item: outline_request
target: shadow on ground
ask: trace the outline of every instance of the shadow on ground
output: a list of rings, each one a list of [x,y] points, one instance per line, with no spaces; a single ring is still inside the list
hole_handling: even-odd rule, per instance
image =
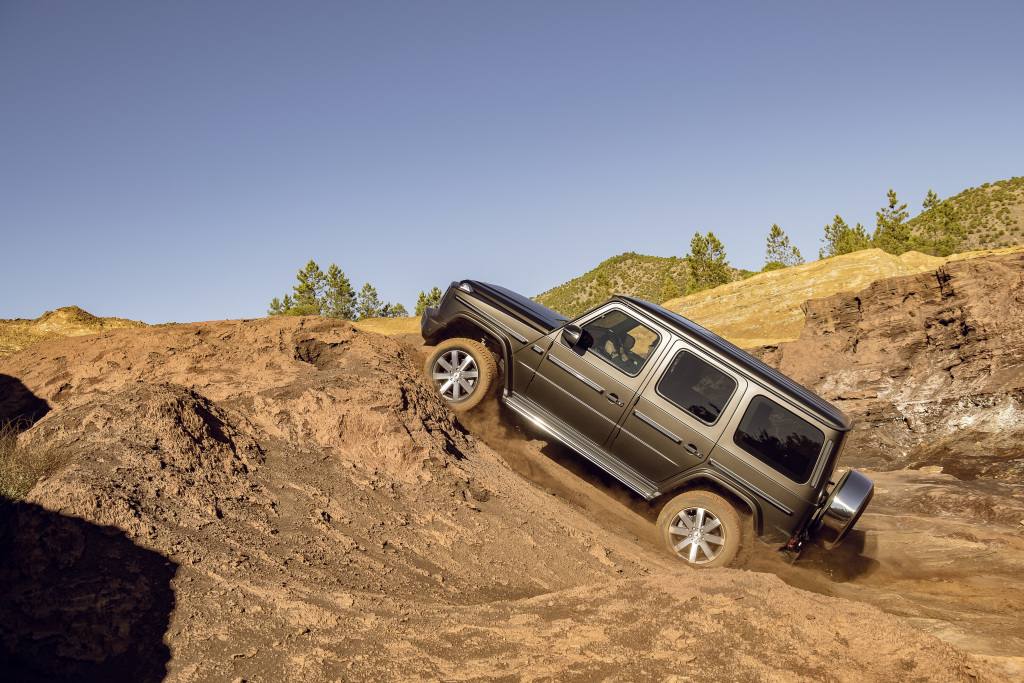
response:
[[[57,513],[35,504],[0,496],[0,668],[6,681],[158,681],[164,678],[171,652],[163,640],[176,600],[170,583],[178,566],[159,553],[140,547],[118,529]],[[46,401],[36,396],[18,378],[0,374],[0,425],[12,424],[17,432],[28,428],[51,410]]]
[[[119,530],[51,512],[35,504],[0,499],[0,667],[6,680],[31,681],[69,680],[82,681],[160,681],[165,675],[170,653],[163,639],[176,600],[170,583],[178,566],[158,553],[139,547]]]

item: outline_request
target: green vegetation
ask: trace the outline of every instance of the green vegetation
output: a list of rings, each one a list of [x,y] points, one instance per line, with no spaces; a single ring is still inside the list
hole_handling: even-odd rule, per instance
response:
[[[425,312],[426,308],[438,306],[443,294],[439,287],[434,287],[428,292],[420,291],[415,308],[415,315],[420,316]]]
[[[774,270],[801,264],[804,260],[798,248],[791,243],[789,238],[778,224],[772,224],[766,243],[766,254],[764,271]]]
[[[1016,177],[966,190],[944,201],[931,189],[922,201],[922,213],[910,219],[908,207],[890,188],[884,206],[876,212],[876,225],[872,235],[859,223],[850,227],[838,213],[825,227],[819,258],[826,258],[878,247],[895,256],[913,250],[938,257],[973,249],[994,248],[1024,244],[1024,177]],[[570,316],[578,315],[619,293],[662,302],[751,276],[754,272],[733,268],[728,262],[724,245],[712,232],[698,233],[691,239],[690,252],[684,257],[658,257],[629,252],[610,258],[586,273],[535,297],[537,301]],[[304,315],[309,314],[350,319],[408,316],[405,306],[381,302],[375,288],[367,282],[357,294],[343,272],[333,263],[324,274],[313,260],[300,270],[292,292],[270,303],[270,314]],[[767,236],[764,272],[803,264],[805,260],[781,227],[773,223]],[[414,309],[417,316],[438,303],[442,295],[440,287],[420,292]]]
[[[654,301],[663,301],[663,293],[685,293],[690,288],[690,272],[685,258],[651,256],[629,252],[607,259],[586,273],[539,295],[535,299],[542,304],[569,316],[576,316],[605,301],[614,294],[624,294]]]
[[[825,258],[854,252],[872,247],[871,240],[863,226],[859,223],[851,229],[840,215],[836,214],[832,222],[825,225],[823,241],[826,245],[819,250],[819,258]]]
[[[887,195],[888,205],[876,212],[876,227],[872,240],[873,246],[880,248],[889,253],[897,255],[910,250],[910,231],[906,224],[909,214],[906,203],[900,204],[895,191],[889,188]]]
[[[705,235],[696,232],[691,240],[690,252],[687,257],[691,275],[691,286],[688,291],[693,292],[711,288],[734,280],[734,270],[728,265],[724,244],[710,231]]]
[[[870,237],[860,224],[851,229],[838,214],[824,229],[824,245],[818,255],[823,258],[875,247],[896,255],[912,250],[935,256],[946,256],[963,251],[1007,247],[1024,243],[1024,177],[1016,177],[968,189],[943,201],[930,188],[922,203],[922,213],[908,220],[907,204],[899,202],[895,191],[890,189],[887,194],[887,204],[876,213],[876,229]]]
[[[382,303],[375,288],[367,282],[357,295],[347,277],[337,265],[332,263],[325,274],[314,260],[310,260],[296,275],[297,282],[291,294],[287,294],[282,298],[273,298],[269,306],[269,315],[318,315],[351,320],[384,317],[404,317],[409,314],[401,303]]]
[[[907,222],[913,249],[936,255],[945,255],[968,250],[1007,247],[1024,243],[1024,175],[967,189],[941,202],[932,190],[925,199],[922,213]]]

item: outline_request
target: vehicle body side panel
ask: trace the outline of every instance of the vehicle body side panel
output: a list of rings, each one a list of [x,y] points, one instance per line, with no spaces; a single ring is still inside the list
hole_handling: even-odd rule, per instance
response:
[[[662,356],[631,410],[625,415],[619,430],[613,436],[609,446],[612,453],[653,481],[665,481],[703,462],[712,451],[745,389],[746,380],[712,357],[681,339],[675,339]],[[737,387],[716,421],[708,425],[678,407],[659,394],[657,387],[660,379],[680,350],[690,352],[729,376],[737,383]]]

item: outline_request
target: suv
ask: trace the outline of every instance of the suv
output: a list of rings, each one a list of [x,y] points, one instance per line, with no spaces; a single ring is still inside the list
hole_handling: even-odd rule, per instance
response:
[[[436,308],[427,308],[421,322],[423,339],[433,346],[424,370],[442,397],[457,411],[469,411],[500,386],[502,400],[510,409],[601,468],[647,500],[668,496],[656,523],[668,549],[695,567],[727,566],[736,557],[747,529],[795,554],[814,535],[830,548],[840,543],[859,518],[873,495],[873,483],[861,473],[849,470],[836,483],[830,480],[852,422],[826,401],[749,354],[684,317],[643,300],[620,295],[573,320],[505,288],[472,280],[452,283]]]

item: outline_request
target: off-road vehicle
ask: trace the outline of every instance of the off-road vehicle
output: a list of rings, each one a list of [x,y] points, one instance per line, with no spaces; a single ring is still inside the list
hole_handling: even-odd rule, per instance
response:
[[[857,471],[848,471],[836,482],[830,481],[852,422],[840,410],[761,361],[695,323],[660,306],[635,298],[620,295],[572,320],[506,288],[471,280],[451,284],[436,308],[427,308],[421,322],[424,341],[434,346],[424,365],[428,377],[455,411],[468,411],[498,389],[506,406],[614,477],[647,500],[666,495],[657,523],[667,548],[694,566],[724,566],[733,561],[749,532],[795,553],[813,536],[830,548],[841,542],[860,517],[873,495],[873,483]]]

